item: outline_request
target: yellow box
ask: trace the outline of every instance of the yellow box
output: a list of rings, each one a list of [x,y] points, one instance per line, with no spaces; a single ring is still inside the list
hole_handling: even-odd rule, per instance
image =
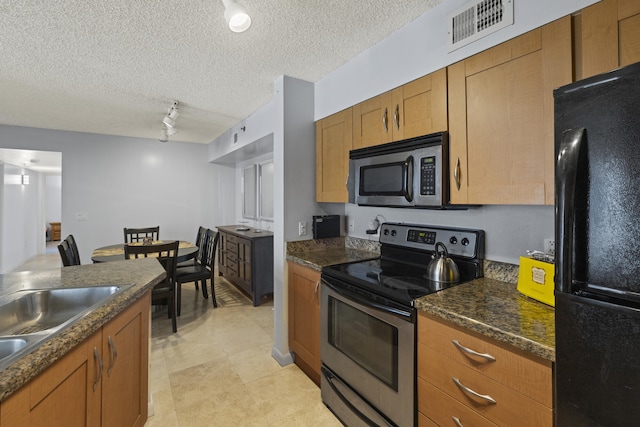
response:
[[[554,286],[554,264],[548,263],[530,258],[526,257],[520,257],[519,275],[517,289],[522,294],[551,306],[555,307]]]

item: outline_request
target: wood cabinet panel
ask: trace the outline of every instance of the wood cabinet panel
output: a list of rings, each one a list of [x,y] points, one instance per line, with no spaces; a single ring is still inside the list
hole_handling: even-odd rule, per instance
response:
[[[89,425],[90,406],[92,402],[87,392],[87,384],[91,383],[92,376],[91,363],[87,356],[87,349],[88,345],[85,341],[15,393],[2,403],[0,414],[0,424],[4,426],[52,426],[84,426]]]
[[[438,425],[453,425],[452,417],[467,421],[463,425],[489,426],[494,425],[549,426],[553,424],[552,368],[550,362],[435,317],[420,313],[418,317],[417,341],[418,401],[418,410]],[[464,390],[463,386],[483,395],[488,395],[498,403],[493,403]]]
[[[620,65],[623,66],[638,62],[640,62],[640,12],[636,15],[625,19],[619,22]]]
[[[571,19],[566,17],[480,53],[450,66],[448,76],[451,185],[451,203],[474,204],[554,204],[553,124],[553,88],[572,82]]]
[[[352,148],[352,109],[350,108],[320,120],[316,124],[316,202],[338,202],[345,203],[349,200],[346,185],[348,172],[349,152]]]
[[[397,125],[393,123],[393,115],[395,110],[392,107],[393,98],[391,92],[387,92],[362,102],[353,106],[353,145],[352,149],[356,149],[383,144],[392,141],[394,128]]]
[[[394,140],[400,140],[448,130],[447,109],[447,74],[446,69],[442,69],[403,85],[392,93],[394,105],[399,105],[399,115],[400,125],[398,130],[394,129]]]
[[[545,406],[526,396],[511,389],[471,368],[449,358],[423,345],[419,353],[419,363],[438,368],[426,371],[424,379],[450,396],[485,417],[499,425],[509,426],[514,425],[525,427],[553,426],[553,413],[551,408]],[[489,396],[497,403],[491,403],[482,398],[472,397],[471,393],[463,391],[461,387],[456,384],[452,379],[458,379],[462,385],[482,395]]]
[[[483,374],[491,377],[515,390],[527,395],[547,406],[552,407],[552,379],[551,362],[505,346],[473,333],[421,314],[418,319],[418,341],[450,358]],[[489,354],[494,357],[496,361],[489,361],[485,358],[472,356],[466,353],[453,343],[454,339],[462,346],[482,354]],[[426,369],[426,365],[419,364],[418,369]]]
[[[103,327],[103,338],[102,351],[104,362],[104,370],[102,386],[102,427],[120,427],[125,426],[140,427],[145,424],[147,417],[148,373],[149,310],[150,302],[148,297],[141,299]]]
[[[619,67],[640,61],[640,3],[635,0],[603,0],[582,10],[580,14],[576,15],[574,28],[576,75],[576,80],[603,73]]]
[[[387,92],[353,106],[353,149],[378,145],[447,130],[448,126],[447,113],[447,74],[446,69],[441,69]]]
[[[423,414],[429,414],[434,425],[446,426],[447,425],[454,425],[454,418],[458,420],[462,426],[491,427],[496,427],[496,424],[490,421],[478,413],[452,398],[428,382],[423,379],[419,378],[417,384],[418,394],[424,398],[419,400],[419,412]]]
[[[99,426],[140,427],[145,424],[147,417],[148,377],[148,357],[150,294],[148,293],[32,380],[2,402],[0,409],[0,424],[4,426]],[[105,369],[100,368],[101,360]]]
[[[321,365],[320,356],[320,272],[304,267],[288,261],[288,303],[289,325],[289,347],[295,354],[295,362],[316,384],[320,384],[320,369]]]

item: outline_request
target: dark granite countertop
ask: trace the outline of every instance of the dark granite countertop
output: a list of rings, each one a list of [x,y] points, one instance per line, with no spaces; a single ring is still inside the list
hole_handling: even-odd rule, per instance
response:
[[[88,314],[0,372],[0,400],[4,400],[8,396],[59,359],[146,293],[165,276],[165,271],[156,259],[144,259],[67,267],[52,270],[14,273],[0,276],[0,295],[26,289],[113,285],[133,285],[121,292],[111,301]]]
[[[327,249],[302,252],[291,254],[287,254],[287,260],[300,264],[313,269],[317,271],[321,271],[322,267],[338,264],[361,261],[378,258],[380,254],[373,252],[359,249],[342,247],[336,248],[327,248]]]
[[[438,317],[460,326],[524,350],[551,361],[555,361],[555,324],[554,309],[520,294],[517,290],[517,285],[487,278],[481,278],[443,291],[420,298],[414,303],[419,310]]]
[[[225,226],[217,226],[218,231],[222,231],[228,233],[233,234],[237,236],[249,239],[253,239],[267,237],[273,237],[273,232],[262,229],[258,229],[250,227],[244,227],[240,225],[227,225]],[[246,230],[241,230],[241,228],[246,228]]]

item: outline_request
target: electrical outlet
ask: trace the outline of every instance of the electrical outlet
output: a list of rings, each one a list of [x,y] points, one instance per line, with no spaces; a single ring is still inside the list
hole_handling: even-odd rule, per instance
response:
[[[351,232],[355,232],[355,222],[353,220],[349,220],[348,225],[348,231]]]
[[[544,253],[547,254],[551,255],[555,255],[555,240],[553,239],[544,239]]]
[[[307,222],[305,221],[300,221],[299,224],[299,236],[303,236],[307,235]]]

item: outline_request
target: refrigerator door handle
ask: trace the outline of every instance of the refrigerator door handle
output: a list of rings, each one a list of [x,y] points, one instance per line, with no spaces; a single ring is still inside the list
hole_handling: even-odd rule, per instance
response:
[[[556,203],[556,258],[555,267],[556,291],[563,292],[570,292],[572,281],[572,252],[574,244],[574,224],[575,194],[577,175],[581,149],[586,143],[586,132],[585,128],[565,130],[562,135],[557,157],[555,174],[556,178],[555,191]]]

